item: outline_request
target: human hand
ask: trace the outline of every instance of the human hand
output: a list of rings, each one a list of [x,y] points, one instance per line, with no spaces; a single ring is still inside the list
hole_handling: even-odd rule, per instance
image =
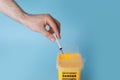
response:
[[[27,15],[25,19],[25,21],[23,21],[23,24],[33,31],[38,32],[42,34],[52,41],[56,40],[55,39],[53,35],[53,33],[55,33],[57,38],[60,39],[60,23],[54,18],[49,14],[39,14],[35,15]],[[49,30],[46,30],[46,26],[48,25],[49,26]]]

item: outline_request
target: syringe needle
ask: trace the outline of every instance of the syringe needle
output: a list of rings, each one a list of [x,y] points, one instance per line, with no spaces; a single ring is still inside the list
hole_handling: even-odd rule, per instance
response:
[[[63,55],[62,45],[61,47],[61,45],[55,34],[53,34],[54,36],[59,49]]]

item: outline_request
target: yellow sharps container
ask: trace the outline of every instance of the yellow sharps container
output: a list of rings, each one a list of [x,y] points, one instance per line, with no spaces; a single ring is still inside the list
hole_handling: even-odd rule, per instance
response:
[[[80,54],[78,53],[65,53],[63,54],[58,54],[57,61],[58,75],[58,80],[80,80],[81,71],[83,66],[82,58]]]

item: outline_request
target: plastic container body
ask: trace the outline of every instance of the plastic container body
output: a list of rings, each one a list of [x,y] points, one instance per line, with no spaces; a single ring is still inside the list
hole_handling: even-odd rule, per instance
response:
[[[76,53],[65,53],[63,54],[58,54],[57,61],[58,75],[58,80],[80,80],[80,77],[83,64],[82,61],[82,56],[81,58],[80,54]]]

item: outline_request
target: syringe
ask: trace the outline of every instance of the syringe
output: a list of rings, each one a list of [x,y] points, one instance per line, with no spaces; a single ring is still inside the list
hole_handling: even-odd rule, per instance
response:
[[[53,34],[54,36],[59,49],[63,55],[63,50],[61,45],[55,34]]]

